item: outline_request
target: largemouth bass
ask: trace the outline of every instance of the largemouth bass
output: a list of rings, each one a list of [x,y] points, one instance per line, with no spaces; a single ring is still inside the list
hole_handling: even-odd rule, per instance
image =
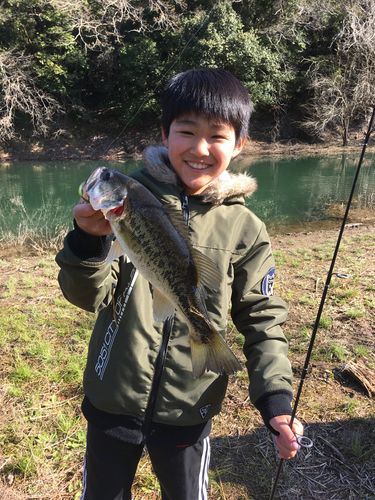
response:
[[[109,222],[116,237],[109,256],[109,261],[124,254],[153,287],[153,313],[155,321],[164,321],[177,310],[183,314],[189,329],[193,376],[198,379],[207,369],[222,374],[232,374],[241,369],[241,365],[221,335],[212,325],[205,304],[206,293],[205,287],[215,291],[219,289],[221,278],[220,272],[211,260],[199,251],[193,248],[189,241],[188,229],[181,216],[171,216],[153,194],[139,182],[112,169],[101,167],[93,172],[85,185],[84,189],[93,208],[102,211]]]

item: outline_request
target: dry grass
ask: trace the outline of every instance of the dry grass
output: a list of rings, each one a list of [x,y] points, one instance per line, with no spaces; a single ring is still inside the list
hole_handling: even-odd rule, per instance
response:
[[[64,239],[68,231],[68,228],[63,226],[57,226],[53,232],[46,227],[42,233],[34,234],[26,229],[22,234],[4,233],[0,235],[0,248],[4,253],[8,250],[13,252],[18,251],[23,254],[24,252],[23,248],[29,248],[34,253],[41,255],[52,252],[56,253],[62,247]]]
[[[3,353],[0,371],[0,500],[77,499],[80,495],[85,429],[85,423],[79,410],[82,394],[81,379],[87,345],[94,318],[71,306],[62,299],[56,280],[57,270],[52,254],[46,253],[42,247],[33,245],[25,256],[25,247],[17,249],[0,247],[0,345]],[[362,387],[340,370],[347,360],[359,361],[369,368],[375,368],[375,226],[361,226],[345,232],[337,263],[337,272],[348,273],[349,280],[333,278],[297,415],[305,423],[306,433],[314,442],[313,449],[300,451],[295,459],[285,462],[276,497],[280,499],[321,500],[375,499],[375,404]],[[222,413],[214,419],[209,492],[209,500],[268,500],[278,462],[271,437],[248,398],[248,377],[243,372],[231,377]],[[290,355],[297,387],[309,339],[338,231],[308,233],[272,237],[278,272],[274,291],[288,302],[290,314],[284,329],[290,343]],[[134,484],[134,499],[160,500],[158,484],[146,454],[140,464]],[[241,337],[229,323],[229,338],[233,349],[241,356]]]

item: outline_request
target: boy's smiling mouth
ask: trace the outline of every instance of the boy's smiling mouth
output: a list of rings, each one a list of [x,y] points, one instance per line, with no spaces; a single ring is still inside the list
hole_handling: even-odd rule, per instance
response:
[[[211,166],[208,164],[197,163],[191,162],[186,162],[189,167],[195,170],[203,170],[208,168]]]

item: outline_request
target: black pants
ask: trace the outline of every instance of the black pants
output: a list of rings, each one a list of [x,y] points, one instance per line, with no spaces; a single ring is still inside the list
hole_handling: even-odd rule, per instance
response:
[[[143,445],[133,445],[108,436],[89,424],[87,434],[87,444],[84,468],[84,487],[81,500],[131,500],[131,488],[134,477],[143,449]],[[160,483],[163,500],[207,500],[208,470],[210,454],[209,438],[208,437],[194,445],[185,447],[168,446],[164,447],[147,446],[153,469]]]

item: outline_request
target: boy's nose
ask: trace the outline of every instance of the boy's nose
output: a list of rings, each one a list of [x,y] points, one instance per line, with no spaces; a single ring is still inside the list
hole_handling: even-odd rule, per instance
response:
[[[197,138],[192,148],[192,151],[195,155],[200,156],[208,156],[209,154],[209,146],[207,141],[203,138]]]

